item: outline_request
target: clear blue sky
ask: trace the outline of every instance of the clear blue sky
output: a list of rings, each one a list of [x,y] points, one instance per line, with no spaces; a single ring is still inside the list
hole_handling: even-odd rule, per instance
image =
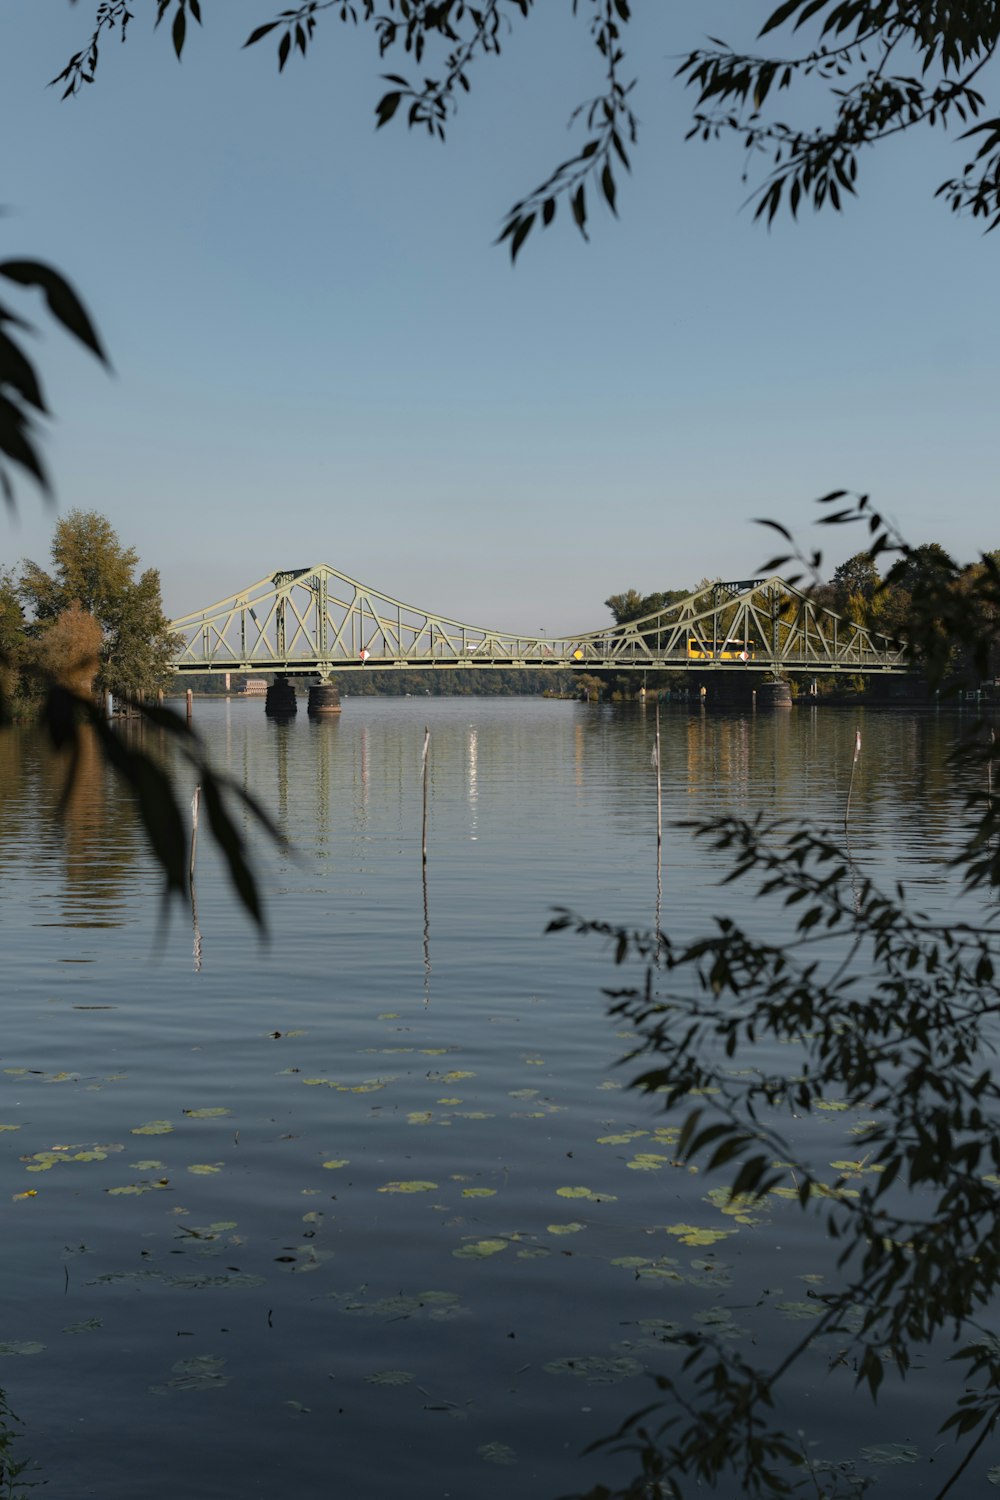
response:
[[[65,104],[46,83],[87,36],[96,0],[6,0],[0,15],[0,96],[6,146],[0,252],[49,259],[83,292],[116,365],[113,379],[49,328],[38,351],[56,421],[48,449],[61,507],[97,508],[161,575],[168,614],[199,608],[276,569],[325,562],[403,600],[474,623],[554,633],[604,624],[606,595],[633,586],[643,591],[754,574],[775,546],[751,518],[772,515],[806,531],[814,497],[834,487],[868,490],[913,541],[938,540],[964,560],[1000,544],[997,297],[1000,239],[954,218],[931,194],[969,153],[928,133],[886,146],[862,163],[862,199],[846,211],[762,228],[743,207],[739,149],[683,142],[694,98],[673,81],[674,58],[710,33],[747,45],[769,7],[750,0],[646,0],[630,30],[641,130],[633,175],[620,183],[620,223],[595,206],[589,246],[564,222],[529,241],[515,269],[493,241],[507,207],[568,153],[567,116],[598,80],[588,34],[566,0],[541,0],[536,17],[517,27],[501,60],[481,63],[444,147],[394,124],[374,132],[381,71],[410,71],[402,58],[379,63],[372,33],[325,18],[310,57],[277,74],[272,43],[240,51],[249,28],[280,10],[278,0],[202,0],[205,21],[177,66],[166,34],[152,34],[153,0],[138,0],[127,46],[105,46],[97,85]],[[0,518],[0,560],[46,559],[53,517],[25,485],[17,519]],[[861,533],[824,533],[830,567],[863,544]]]

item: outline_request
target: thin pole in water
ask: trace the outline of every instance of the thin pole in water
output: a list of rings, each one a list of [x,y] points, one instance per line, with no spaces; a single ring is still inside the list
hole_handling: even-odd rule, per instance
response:
[[[862,747],[861,729],[857,727],[855,745],[847,801],[845,810],[844,825],[846,832],[849,816],[855,774]]]
[[[202,940],[198,920],[196,904],[195,883],[196,848],[199,816],[201,788],[199,784],[195,789],[191,802],[192,825],[190,862],[189,867],[189,881],[193,926],[193,954],[195,971],[199,972],[201,968],[202,952]]]
[[[657,859],[656,863],[657,881],[655,916],[654,925],[658,951],[659,943],[660,919],[662,892],[662,788],[660,718],[659,699],[657,695],[655,717],[655,737],[652,759],[656,772],[657,828]]]
[[[428,778],[429,746],[429,727],[425,727],[422,755],[422,883],[424,924],[423,929],[424,985],[424,1004],[428,1006],[430,995],[430,979],[431,969],[429,939],[429,915],[427,873]]]
[[[657,805],[657,868],[659,873],[661,862],[662,840],[662,789],[660,724],[659,701],[657,698],[655,721],[655,740],[653,758],[656,771]]]
[[[422,785],[423,789],[422,808],[422,863],[426,867],[427,859],[427,833],[428,811],[428,767],[429,727],[425,725],[425,730],[422,753]]]

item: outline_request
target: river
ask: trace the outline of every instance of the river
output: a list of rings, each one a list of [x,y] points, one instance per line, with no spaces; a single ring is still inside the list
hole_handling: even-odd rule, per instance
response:
[[[215,762],[262,801],[289,841],[276,848],[248,817],[244,825],[264,891],[270,937],[261,942],[237,906],[203,827],[198,842],[196,931],[188,908],[164,909],[157,872],[127,803],[89,747],[63,821],[56,816],[61,769],[31,729],[0,736],[0,907],[4,944],[0,1141],[4,1168],[2,1384],[25,1429],[14,1450],[36,1459],[52,1500],[223,1500],[316,1493],[435,1500],[543,1500],[628,1475],[628,1464],[581,1450],[654,1396],[648,1373],[677,1366],[663,1333],[712,1323],[758,1359],[798,1335],[809,1289],[833,1273],[830,1252],[795,1205],[777,1203],[756,1228],[733,1222],[701,1176],[671,1165],[669,1120],[628,1088],[627,1037],[608,1020],[602,989],[623,979],[600,940],[544,931],[555,907],[646,928],[692,937],[718,912],[778,933],[785,919],[737,884],[719,888],[727,857],[693,841],[684,821],[734,810],[843,826],[857,728],[863,745],[851,792],[850,845],[859,872],[904,883],[925,911],[957,911],[957,878],[946,866],[964,831],[963,790],[944,760],[959,721],[942,714],[805,707],[751,717],[671,704],[662,711],[663,860],[658,897],[653,709],[534,700],[346,698],[338,720],[269,723],[259,700],[196,700],[194,717]],[[938,1382],[930,1373],[871,1406],[822,1358],[793,1408],[822,1456],[875,1483],[880,1500],[932,1494],[943,1463]],[[819,1148],[842,1156],[852,1118],[823,1120]],[[422,752],[429,727],[426,882],[421,867]],[[952,1493],[959,1500],[984,1492],[986,1455]],[[699,1246],[670,1231],[685,1223],[723,1234]],[[975,918],[991,908],[987,892],[970,900]]]

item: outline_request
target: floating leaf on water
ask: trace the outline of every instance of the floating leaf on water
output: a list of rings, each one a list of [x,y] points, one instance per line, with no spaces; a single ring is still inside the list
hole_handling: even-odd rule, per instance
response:
[[[148,1172],[150,1171],[165,1170],[165,1164],[161,1161],[153,1159],[149,1159],[134,1162],[129,1165],[132,1170],[136,1170]]]
[[[623,1256],[612,1259],[610,1263],[617,1267],[634,1270],[651,1264],[651,1262],[647,1257],[631,1256]]]
[[[644,1366],[640,1361],[630,1356],[609,1357],[599,1356],[566,1357],[543,1365],[544,1372],[556,1375],[569,1375],[586,1379],[589,1384],[617,1383],[622,1380],[644,1374]]]
[[[666,1232],[677,1237],[681,1243],[694,1246],[700,1246],[713,1244],[730,1236],[734,1231],[713,1230],[687,1224],[678,1224],[671,1226],[666,1226]]]
[[[0,1133],[4,1132],[21,1130],[22,1126],[18,1124],[0,1124]]]
[[[537,1057],[525,1057],[524,1061],[526,1065],[535,1066],[544,1066],[544,1059]]]
[[[863,1457],[870,1463],[884,1464],[910,1464],[918,1462],[920,1457],[919,1450],[910,1444],[889,1444],[885,1445],[874,1445],[862,1448],[861,1452]]]
[[[554,1235],[565,1235],[577,1233],[585,1230],[587,1226],[585,1224],[575,1221],[564,1224],[551,1224],[547,1226],[547,1233]]]
[[[834,1112],[845,1111],[850,1107],[847,1102],[836,1100],[816,1100],[814,1108],[824,1111]]]
[[[366,1383],[377,1385],[400,1386],[412,1383],[415,1377],[411,1372],[399,1370],[384,1370],[364,1376]]]
[[[197,1109],[184,1109],[181,1113],[190,1118],[214,1118],[231,1114],[231,1110],[224,1107],[209,1107]]]
[[[322,1211],[310,1211],[302,1216],[302,1221],[311,1224],[319,1224],[324,1217]]]
[[[643,1171],[656,1171],[662,1169],[663,1165],[667,1164],[671,1161],[670,1157],[659,1154],[645,1152],[636,1154],[626,1165],[628,1169]]]
[[[476,1259],[487,1258],[503,1251],[508,1247],[508,1241],[501,1239],[486,1239],[475,1242],[465,1244],[451,1252],[455,1258],[471,1258]]]
[[[615,1196],[604,1193],[596,1193],[592,1189],[581,1186],[565,1186],[555,1190],[558,1196],[569,1199],[582,1199],[592,1202],[614,1202],[618,1200]]]
[[[509,1466],[518,1462],[515,1450],[505,1444],[495,1441],[479,1446],[476,1451],[479,1457],[485,1462],[503,1466]]]
[[[298,1414],[311,1414],[312,1409],[308,1407],[296,1400],[292,1399],[288,1399],[283,1404]]]
[[[319,1077],[305,1078],[301,1079],[301,1083],[306,1086],[320,1086],[337,1087],[331,1080]]]
[[[760,1201],[753,1196],[742,1194],[732,1197],[729,1188],[719,1187],[710,1190],[705,1196],[705,1201],[711,1202],[722,1214],[735,1218],[738,1223],[752,1226],[763,1222],[762,1214],[752,1212],[760,1207]]]
[[[453,1098],[442,1098],[435,1101],[442,1106],[457,1106],[465,1102],[460,1098],[455,1097]]]
[[[432,1111],[414,1111],[407,1114],[407,1124],[414,1126],[423,1126],[432,1122],[434,1117]]]
[[[382,1021],[387,1020],[394,1020],[399,1019],[399,1013],[386,1012],[378,1014],[377,1019]]]
[[[218,1173],[222,1170],[223,1164],[200,1164],[189,1164],[186,1170],[190,1173],[196,1175],[213,1175]]]
[[[780,1312],[784,1317],[795,1320],[805,1320],[819,1318],[825,1310],[824,1306],[818,1299],[814,1301],[790,1301],[775,1304],[776,1310]]]
[[[40,1353],[47,1347],[43,1344],[35,1341],[13,1341],[0,1343],[0,1355],[6,1356],[11,1355],[24,1355],[28,1356]]]
[[[63,1333],[75,1335],[95,1331],[102,1327],[102,1320],[96,1317],[92,1317],[86,1320],[66,1326],[62,1329]]]
[[[400,1295],[367,1301],[363,1290],[358,1293],[331,1292],[330,1297],[341,1305],[341,1311],[350,1315],[395,1320],[418,1316],[423,1316],[435,1321],[445,1321],[464,1315],[465,1311],[457,1294],[432,1290],[410,1295]]]
[[[12,1201],[17,1201],[36,1197],[38,1194],[36,1189],[30,1189],[12,1195]]]
[[[466,1071],[454,1070],[440,1075],[438,1081],[451,1082],[463,1080],[476,1077],[476,1073],[472,1071]]]
[[[154,1183],[146,1181],[140,1183],[130,1184],[104,1189],[107,1194],[113,1196],[137,1196],[164,1186],[166,1183]]]
[[[508,1096],[515,1099],[525,1101],[537,1097],[539,1090],[531,1088],[526,1088],[508,1091]]]
[[[335,1170],[343,1168],[350,1164],[350,1159],[332,1159],[322,1162],[323,1169]]]
[[[164,1278],[168,1286],[188,1290],[197,1290],[209,1288],[253,1288],[264,1284],[264,1278],[250,1273],[234,1272],[216,1275],[206,1275],[173,1276]]]
[[[623,1085],[619,1082],[615,1080],[604,1080],[597,1086],[599,1091],[608,1091],[621,1089]]]
[[[162,1394],[169,1390],[197,1390],[219,1388],[229,1383],[231,1378],[221,1373],[226,1360],[208,1355],[203,1355],[177,1361],[172,1367],[173,1376],[164,1387],[150,1387],[155,1394]]]
[[[496,1190],[491,1188],[481,1187],[464,1188],[461,1195],[466,1198],[484,1198],[496,1195]]]
[[[411,1194],[437,1190],[438,1184],[434,1182],[418,1180],[410,1181],[391,1181],[376,1190],[381,1193],[404,1194]]]
[[[137,1127],[132,1128],[131,1133],[137,1135],[160,1135],[174,1132],[174,1128],[171,1122],[166,1120],[154,1120]]]
[[[989,1483],[995,1486],[1000,1486],[1000,1466],[997,1466],[987,1471],[986,1478]]]
[[[642,1130],[635,1130],[616,1134],[605,1135],[597,1138],[596,1144],[627,1145],[633,1140],[645,1136],[649,1132]]]
[[[420,1055],[437,1056],[446,1055],[450,1049],[445,1047],[439,1048],[419,1048]]]

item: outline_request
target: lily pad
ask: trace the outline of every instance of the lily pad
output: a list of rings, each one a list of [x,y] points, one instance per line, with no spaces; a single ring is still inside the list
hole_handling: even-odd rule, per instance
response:
[[[137,1135],[160,1135],[174,1132],[174,1127],[169,1120],[154,1120],[137,1127],[132,1128],[131,1133]]]
[[[678,1238],[680,1243],[693,1246],[703,1246],[713,1244],[730,1236],[735,1231],[715,1230],[682,1223],[666,1227],[666,1232]]]
[[[384,1370],[364,1376],[366,1383],[377,1385],[400,1386],[412,1383],[415,1377],[411,1372],[399,1370]]]
[[[503,1466],[510,1466],[517,1462],[516,1451],[509,1446],[499,1442],[490,1442],[477,1448],[477,1454],[485,1462]]]
[[[439,1187],[437,1183],[421,1180],[413,1180],[409,1181],[391,1181],[376,1190],[381,1193],[400,1194],[412,1194],[435,1190]]]
[[[0,1343],[0,1355],[23,1355],[28,1356],[37,1354],[44,1351],[45,1345],[36,1341],[12,1341]]]
[[[868,1462],[878,1464],[910,1464],[917,1463],[920,1457],[919,1450],[910,1444],[888,1444],[886,1445],[874,1445],[862,1448],[861,1453]]]
[[[466,1244],[452,1251],[454,1258],[461,1258],[484,1259],[499,1253],[507,1249],[508,1241],[501,1239],[486,1239]]]
[[[209,1107],[197,1109],[184,1109],[181,1113],[190,1118],[214,1118],[231,1114],[231,1110],[224,1107]]]
[[[585,1379],[588,1384],[600,1384],[615,1383],[644,1374],[644,1367],[641,1362],[630,1356],[609,1357],[603,1356],[575,1356],[552,1361],[542,1366],[545,1372],[554,1375],[567,1375]]]
[[[223,1374],[224,1359],[206,1355],[202,1355],[178,1361],[172,1366],[173,1376],[164,1387],[149,1387],[156,1394],[164,1394],[171,1390],[201,1390],[219,1388],[229,1383],[231,1377]]]

